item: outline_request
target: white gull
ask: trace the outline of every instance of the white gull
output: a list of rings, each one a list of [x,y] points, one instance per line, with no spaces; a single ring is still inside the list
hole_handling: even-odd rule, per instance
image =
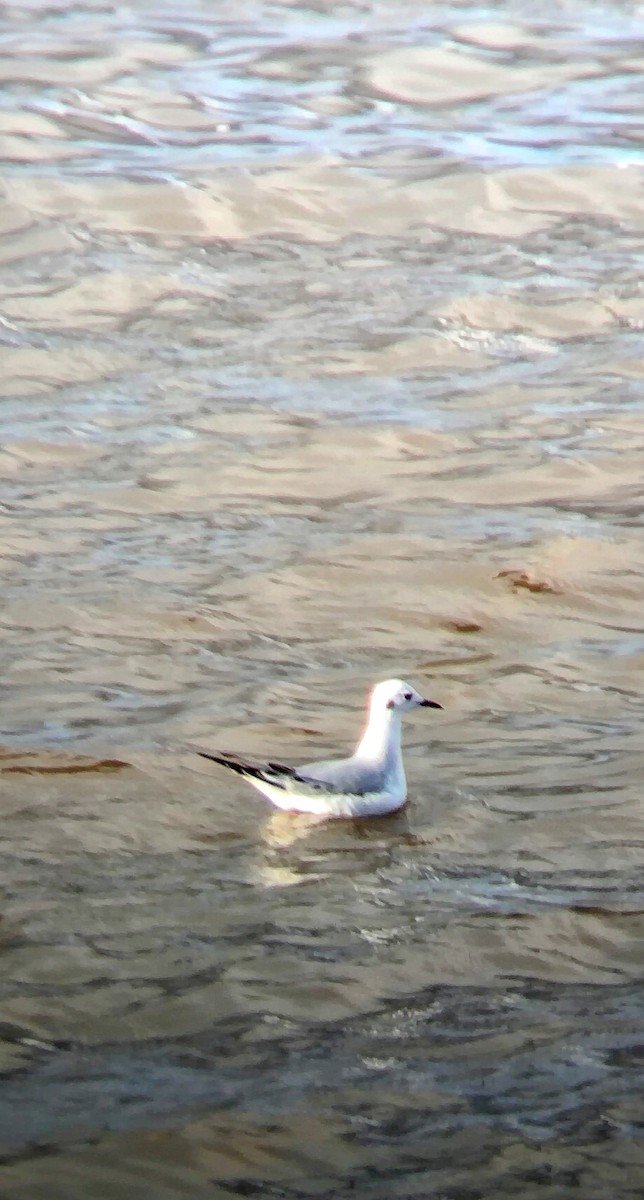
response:
[[[397,678],[377,683],[371,694],[366,727],[353,755],[343,759],[308,763],[300,767],[292,767],[273,760],[261,761],[234,754],[196,751],[203,757],[211,760],[242,776],[280,809],[314,814],[331,818],[353,818],[385,815],[401,808],[406,801],[407,787],[401,748],[401,720],[403,715],[417,707],[443,708],[438,702],[425,699],[408,684]]]

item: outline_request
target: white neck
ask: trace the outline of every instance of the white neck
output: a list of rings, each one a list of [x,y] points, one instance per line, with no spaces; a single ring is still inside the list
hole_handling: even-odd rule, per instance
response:
[[[402,768],[401,753],[401,715],[398,711],[377,705],[370,710],[367,725],[355,751],[355,755],[374,764],[385,766],[390,769],[399,764]]]

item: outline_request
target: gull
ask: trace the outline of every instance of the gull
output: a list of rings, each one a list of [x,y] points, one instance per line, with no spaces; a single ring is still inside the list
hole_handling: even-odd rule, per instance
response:
[[[401,722],[403,715],[417,707],[442,709],[442,704],[424,698],[408,684],[398,679],[389,679],[376,684],[371,693],[366,726],[353,754],[348,758],[308,763],[300,767],[292,767],[273,760],[261,761],[234,754],[197,751],[201,756],[221,765],[243,777],[280,809],[332,818],[356,818],[386,815],[396,811],[404,805],[408,793],[401,748]]]

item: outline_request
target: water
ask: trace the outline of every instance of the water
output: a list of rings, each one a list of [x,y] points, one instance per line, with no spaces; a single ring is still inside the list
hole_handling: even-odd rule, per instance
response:
[[[627,5],[476,6],[395,4],[71,4],[6,5],[0,24],[0,112],[4,197],[0,211],[3,603],[0,785],[3,800],[0,1040],[2,1200],[269,1196],[527,1198],[639,1196],[643,1154],[641,1105],[644,831],[641,797],[643,514],[641,13]],[[189,753],[190,741],[302,760],[345,751],[357,733],[366,687],[393,673],[430,690],[446,711],[409,720],[405,734],[411,804],[395,819],[321,826],[270,812],[253,792]]]

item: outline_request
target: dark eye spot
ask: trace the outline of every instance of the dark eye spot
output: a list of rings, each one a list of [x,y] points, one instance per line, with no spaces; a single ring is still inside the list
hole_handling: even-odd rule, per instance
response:
[[[410,701],[412,698],[412,693],[410,692],[406,692],[405,694],[404,692],[404,697],[405,701]]]

